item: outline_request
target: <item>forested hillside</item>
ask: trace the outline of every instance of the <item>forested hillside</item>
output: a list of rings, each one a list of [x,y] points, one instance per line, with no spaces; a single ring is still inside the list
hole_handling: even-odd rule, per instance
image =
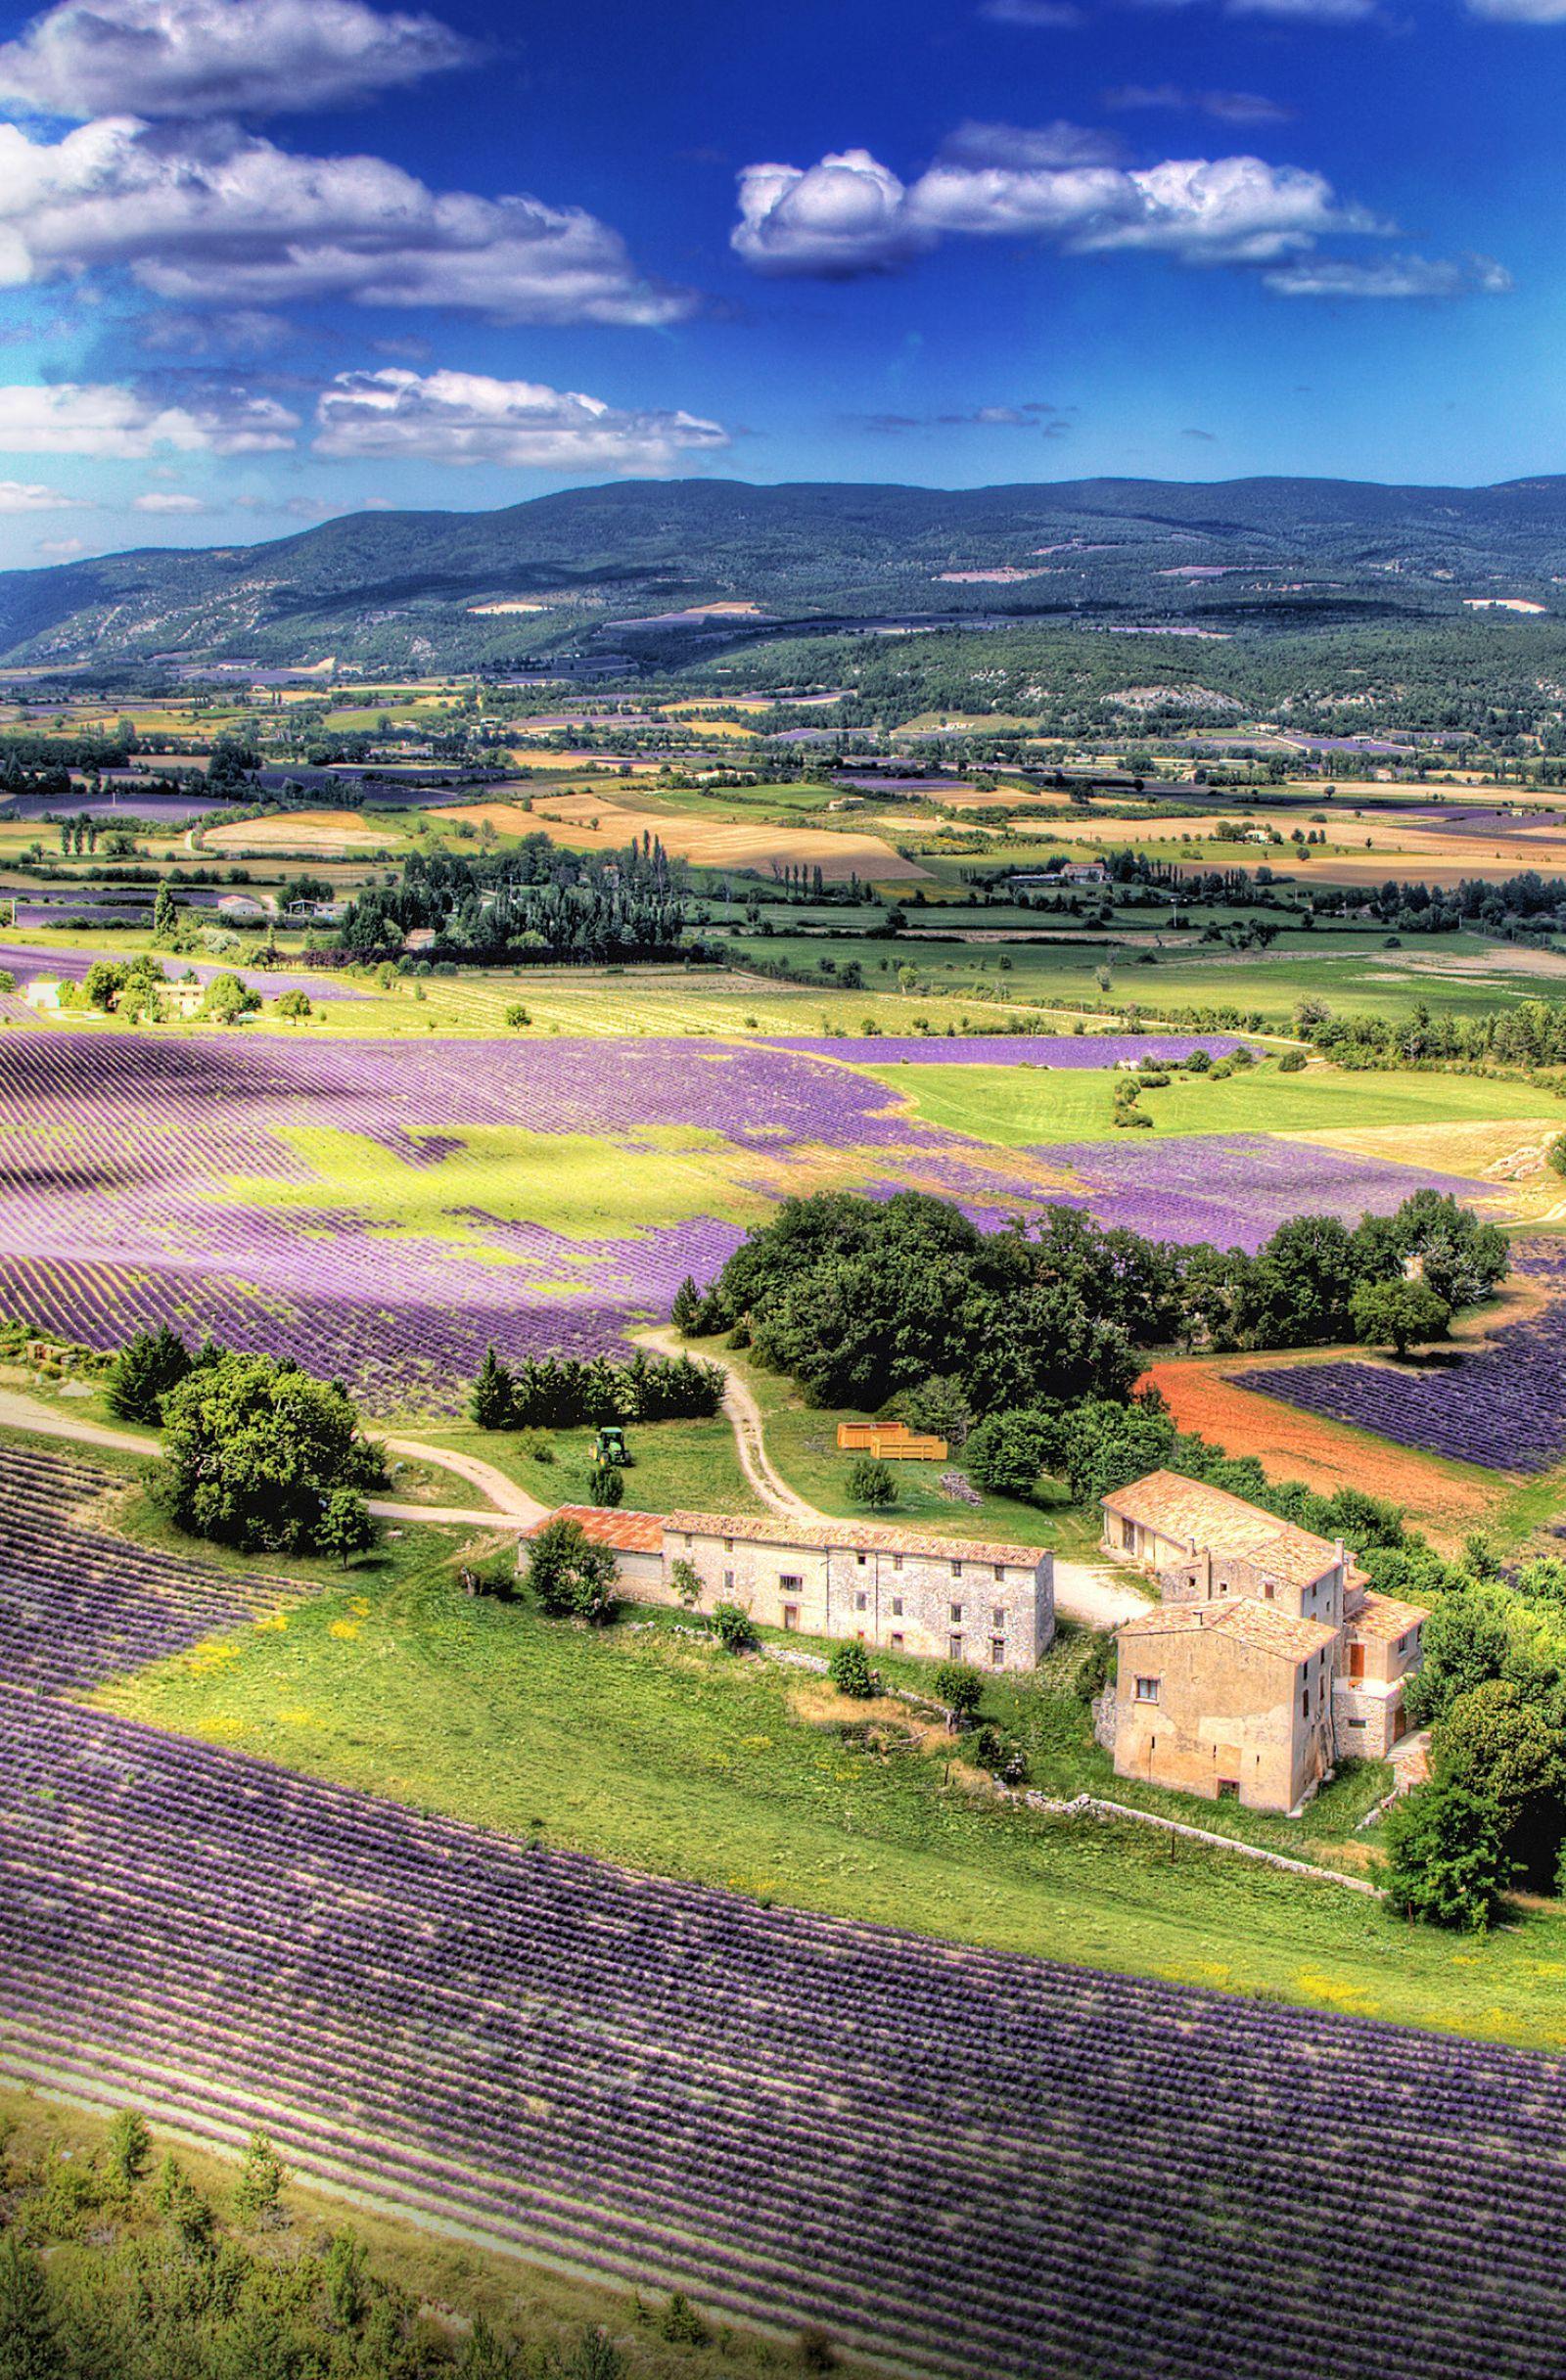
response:
[[[1210,485],[1110,480],[953,491],[836,483],[757,487],[733,481],[626,482],[547,496],[494,513],[358,513],[268,545],[185,552],[147,550],[0,576],[0,656],[31,663],[224,657],[305,664],[330,654],[379,666],[509,664],[569,645],[636,656],[683,637],[698,649],[758,631],[766,618],[864,621],[900,616],[1082,618],[1238,627],[1459,613],[1465,600],[1521,599],[1553,608],[1566,537],[1566,480],[1543,479],[1480,489],[1395,487],[1337,481],[1260,480]],[[663,616],[713,604],[752,608],[669,627]]]

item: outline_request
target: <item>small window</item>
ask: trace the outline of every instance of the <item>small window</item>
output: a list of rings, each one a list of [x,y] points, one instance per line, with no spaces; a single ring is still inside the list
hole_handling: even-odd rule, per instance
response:
[[[959,1663],[963,1658],[963,1637],[959,1634],[953,1634],[948,1637],[948,1658]]]
[[[991,1638],[990,1647],[991,1666],[999,1670],[1004,1667],[1006,1650],[1004,1637],[996,1636]]]
[[[952,1603],[949,1607],[949,1617],[952,1624],[959,1625],[963,1622],[964,1614],[964,1606],[959,1603]]]
[[[890,1639],[891,1648],[896,1652],[899,1652],[903,1649],[904,1639],[900,1632],[894,1632]]]
[[[1366,1724],[1364,1716],[1351,1716],[1348,1720],[1348,1725],[1351,1730],[1363,1730]]]
[[[797,1605],[787,1602],[783,1607],[782,1619],[785,1631],[796,1631],[799,1626],[799,1609]]]
[[[991,1625],[997,1630],[1004,1630],[1006,1625],[1007,1618],[1005,1607],[993,1607],[991,1614]]]
[[[735,1583],[735,1572],[731,1569],[724,1569],[722,1576],[724,1591],[733,1591]]]
[[[1155,1676],[1139,1676],[1135,1678],[1134,1693],[1135,1700],[1140,1703],[1157,1704],[1159,1700],[1160,1680]]]
[[[781,1574],[779,1579],[780,1590],[785,1593],[797,1593],[803,1590],[804,1580],[801,1575]]]
[[[856,1552],[856,1562],[859,1567],[865,1567],[867,1562],[867,1554],[863,1551]]]
[[[1400,1656],[1406,1651],[1408,1640],[1406,1634],[1398,1640],[1397,1647],[1397,1652]]]
[[[903,1599],[899,1596],[892,1597],[891,1608],[893,1616],[899,1618],[903,1616]]]
[[[952,1578],[956,1579],[962,1576],[963,1566],[961,1560],[953,1560],[950,1565]]]
[[[895,1572],[900,1572],[903,1566],[903,1556],[899,1553],[894,1553],[893,1558],[893,1568]]]
[[[1265,1585],[1265,1599],[1270,1601],[1275,1600],[1275,1590],[1273,1584],[1269,1582]]]
[[[1302,1716],[1309,1717],[1310,1712],[1310,1692],[1308,1686],[1302,1694]]]
[[[855,1594],[855,1603],[854,1607],[857,1612],[863,1612],[867,1610],[868,1599],[866,1592],[860,1591]]]
[[[734,1545],[734,1540],[731,1535],[723,1537],[723,1551],[726,1553],[732,1553]]]

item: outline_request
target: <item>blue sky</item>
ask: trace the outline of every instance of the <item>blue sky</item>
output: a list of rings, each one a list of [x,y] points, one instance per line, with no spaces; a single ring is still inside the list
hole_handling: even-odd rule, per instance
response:
[[[1566,0],[805,0],[775,12],[723,0],[392,10],[361,0],[67,0],[38,16],[0,11],[0,563],[22,565],[136,544],[249,542],[358,506],[483,507],[626,474],[896,480],[954,485],[1109,474],[1213,479],[1267,471],[1466,482],[1563,469]]]

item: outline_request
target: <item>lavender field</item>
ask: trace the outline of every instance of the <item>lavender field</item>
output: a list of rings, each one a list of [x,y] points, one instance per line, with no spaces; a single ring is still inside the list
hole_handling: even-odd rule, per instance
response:
[[[1536,1238],[1513,1247],[1513,1270],[1548,1289],[1551,1301],[1539,1312],[1499,1331],[1493,1342],[1467,1352],[1408,1366],[1353,1359],[1318,1364],[1261,1366],[1225,1375],[1235,1384],[1325,1417],[1356,1425],[1404,1445],[1503,1472],[1537,1474],[1566,1458],[1566,1243]]]
[[[750,1226],[792,1190],[920,1186],[953,1198],[986,1226],[1065,1202],[1160,1236],[1254,1246],[1287,1214],[1389,1212],[1433,1174],[1255,1136],[1008,1150],[914,1119],[875,1077],[802,1050],[703,1041],[593,1038],[463,1043],[143,1037],[57,1031],[0,1035],[0,1308],[61,1336],[108,1350],[146,1324],[294,1355],[310,1370],[345,1379],[372,1413],[456,1410],[489,1342],[513,1362],[530,1353],[622,1351],[627,1331],[665,1316],[681,1278],[712,1279]]]
[[[1013,1065],[1078,1069],[1105,1069],[1128,1062],[1181,1063],[1199,1048],[1219,1059],[1241,1046],[1240,1038],[1230,1035],[1125,1034],[1095,1033],[1057,1035],[1020,1032],[1009,1034],[857,1035],[773,1038],[771,1046],[866,1065],[898,1064],[996,1066]]]
[[[1277,1227],[1301,1214],[1330,1215],[1352,1226],[1366,1213],[1390,1214],[1413,1192],[1427,1186],[1483,1206],[1485,1187],[1461,1177],[1264,1134],[1215,1134],[1057,1145],[1035,1152],[1051,1165],[1066,1167],[1082,1185],[1097,1219],[1159,1239],[1257,1250]]]
[[[1223,2371],[1332,2380],[1556,2380],[1566,2297],[1559,2234],[1566,2088],[1556,2060],[945,1945],[649,1878],[437,1819],[231,1753],[0,1685],[0,2058],[12,2074],[108,2105],[136,2104],[218,2144],[237,2145],[259,2122],[301,2175],[352,2176],[357,2190],[643,2288],[684,2286],[704,2304],[891,2355],[914,2368],[1016,2380],[1205,2380]]]
[[[276,1580],[220,1571],[207,1563],[159,1554],[93,1524],[89,1507],[119,1483],[115,1476],[71,1456],[0,1445],[0,1680],[46,1694],[75,1694],[275,1609],[281,1594]]]

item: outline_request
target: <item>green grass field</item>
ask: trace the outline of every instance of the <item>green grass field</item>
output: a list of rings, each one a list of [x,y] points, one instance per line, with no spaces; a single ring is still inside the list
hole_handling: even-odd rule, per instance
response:
[[[812,1683],[759,1658],[735,1661],[649,1610],[599,1635],[538,1619],[525,1607],[464,1598],[441,1567],[386,1584],[357,1575],[291,1613],[286,1629],[244,1630],[224,1658],[185,1655],[102,1691],[102,1706],[412,1804],[656,1871],[944,1937],[1553,2048],[1566,2045],[1566,1912],[1534,1909],[1480,1943],[1402,1927],[1368,1899],[1124,1826],[1064,1819],[1000,1803],[948,1768],[947,1749],[899,1724],[866,1730]],[[1037,1680],[1008,1683],[996,1714],[1021,1720],[1047,1783],[1102,1775],[1070,1688],[1071,1645]],[[1344,1839],[1371,1780],[1350,1777],[1293,1841],[1325,1853]]]
[[[1309,1134],[1536,1120],[1543,1123],[1558,1118],[1557,1103],[1524,1083],[1441,1074],[1357,1074],[1322,1065],[1292,1076],[1265,1063],[1219,1081],[1174,1071],[1168,1087],[1144,1093],[1140,1103],[1160,1135],[1261,1132]],[[890,1088],[910,1099],[922,1120],[994,1143],[1016,1147],[1115,1137],[1113,1103],[1119,1076],[1095,1070],[924,1065],[910,1063],[871,1069]]]

